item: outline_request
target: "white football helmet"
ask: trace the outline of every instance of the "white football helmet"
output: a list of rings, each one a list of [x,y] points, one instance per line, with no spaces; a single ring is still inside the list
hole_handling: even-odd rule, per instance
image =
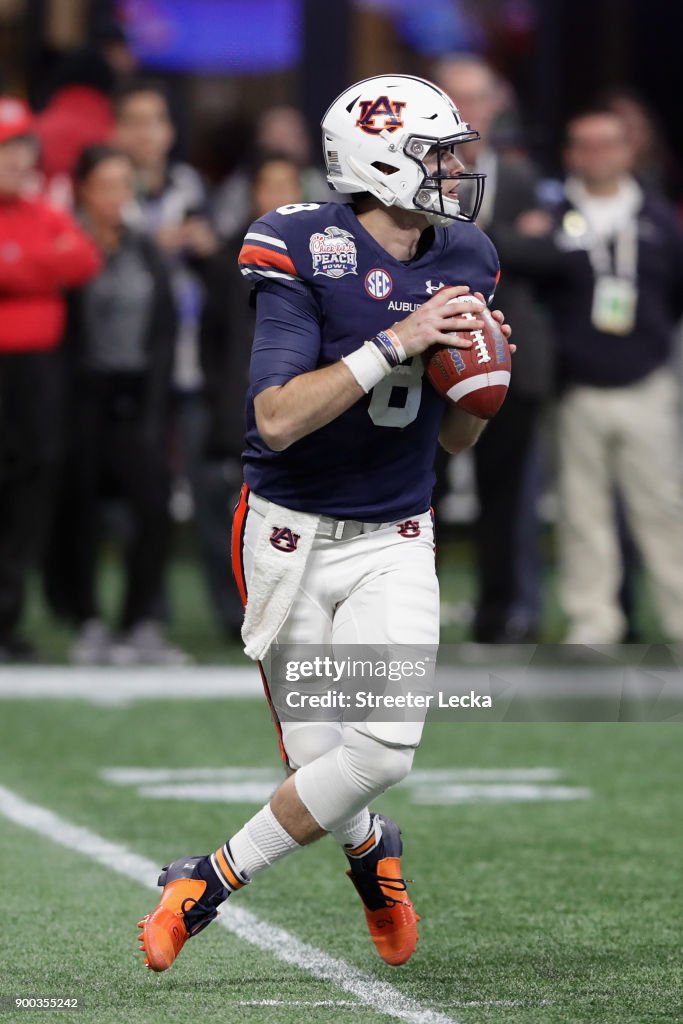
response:
[[[368,192],[386,206],[396,205],[407,210],[425,213],[431,224],[447,224],[453,220],[475,221],[483,198],[485,174],[459,171],[448,157],[460,144],[477,140],[480,133],[471,129],[447,95],[432,83],[412,75],[375,75],[348,88],[331,104],[322,120],[323,147],[328,181],[334,190],[344,193]],[[442,182],[455,180],[462,183],[457,192],[469,192],[468,209],[463,209],[464,194],[443,194]],[[429,153],[429,168],[425,161]]]

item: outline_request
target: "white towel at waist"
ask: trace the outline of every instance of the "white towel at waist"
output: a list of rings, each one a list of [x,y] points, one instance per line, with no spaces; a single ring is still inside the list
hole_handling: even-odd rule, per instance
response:
[[[262,659],[285,621],[295,597],[302,578],[320,520],[319,515],[292,510],[273,503],[269,503],[258,535],[249,582],[247,605],[241,632],[245,654],[253,660]]]

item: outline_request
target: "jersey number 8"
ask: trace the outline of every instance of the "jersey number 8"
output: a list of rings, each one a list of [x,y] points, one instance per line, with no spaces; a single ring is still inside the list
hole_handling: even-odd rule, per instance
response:
[[[424,371],[423,360],[419,358],[396,368],[374,387],[368,410],[370,417],[376,426],[399,428],[405,427],[416,419],[420,407],[422,392],[422,378]],[[395,391],[405,392],[405,399],[402,405],[391,404]]]

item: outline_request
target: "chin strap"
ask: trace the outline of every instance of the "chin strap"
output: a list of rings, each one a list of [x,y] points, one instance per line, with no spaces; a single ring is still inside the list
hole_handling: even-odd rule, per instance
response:
[[[436,226],[447,226],[454,223],[461,211],[459,202],[444,198],[443,202],[446,206],[451,205],[455,210],[449,215],[445,215],[435,210],[430,210],[418,208],[420,212],[424,212],[426,218],[431,225]]]
[[[434,213],[428,213],[425,211],[418,211],[423,212],[426,219],[431,226],[439,226],[446,227],[454,223],[453,218]]]

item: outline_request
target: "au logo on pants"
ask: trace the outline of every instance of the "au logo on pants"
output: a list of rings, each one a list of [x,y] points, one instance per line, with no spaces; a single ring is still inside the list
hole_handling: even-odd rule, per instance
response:
[[[299,534],[294,533],[291,529],[287,528],[273,527],[270,538],[271,545],[278,550],[285,552],[292,552],[296,550],[300,538]]]
[[[412,538],[420,536],[421,530],[419,521],[415,520],[407,520],[407,521],[397,524],[397,529],[400,536],[408,538]]]

